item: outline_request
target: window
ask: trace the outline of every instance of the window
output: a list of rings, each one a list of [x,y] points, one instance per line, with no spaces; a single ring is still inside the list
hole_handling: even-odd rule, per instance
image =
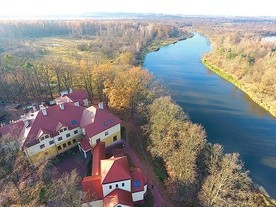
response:
[[[112,185],[109,185],[109,189],[112,189]]]
[[[71,145],[71,141],[69,141],[68,144],[69,147]]]
[[[110,119],[110,123],[113,123],[114,122],[113,119]]]
[[[126,186],[124,185],[126,184],[122,183],[122,187]]]
[[[50,137],[47,133],[47,135],[45,135],[45,139],[49,138]]]
[[[117,141],[117,135],[113,137],[113,142]]]
[[[116,188],[118,188],[118,184],[116,184]]]
[[[58,137],[58,141],[61,141],[62,139],[62,137]]]
[[[77,134],[78,132],[78,130],[76,130],[75,129],[74,134]]]
[[[105,133],[105,137],[106,136],[109,134],[107,130]]]
[[[41,138],[40,136],[40,141],[44,140],[45,138],[43,135]]]
[[[108,126],[108,123],[106,122],[104,122],[104,126]]]
[[[40,144],[40,149],[42,149],[46,146],[43,144],[41,146]]]
[[[133,186],[137,188],[140,187],[141,183],[140,184],[140,180],[135,180],[133,185],[135,185]]]
[[[96,141],[96,143],[99,143],[101,141],[99,137]]]
[[[58,146],[58,150],[61,150],[62,149],[61,146]]]
[[[76,139],[73,139],[73,143],[76,143]]]
[[[66,134],[67,139],[69,136],[70,138],[70,133]]]
[[[63,145],[63,148],[67,148],[65,147],[67,146],[65,142]]]
[[[63,127],[65,128],[61,128],[59,131],[59,133],[61,133],[68,130],[68,127]]]
[[[54,141],[52,139],[50,142],[49,140],[49,145],[55,144],[54,143]]]

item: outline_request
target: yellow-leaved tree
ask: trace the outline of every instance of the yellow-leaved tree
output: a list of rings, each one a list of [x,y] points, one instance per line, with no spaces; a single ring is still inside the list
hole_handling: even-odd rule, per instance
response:
[[[113,81],[109,79],[105,81],[104,86],[105,87],[104,92],[108,98],[108,105],[113,108],[118,110],[122,109],[131,108],[132,112],[134,112],[135,107],[139,104],[146,100],[149,93],[148,88],[151,80],[151,76],[148,71],[140,67],[132,67],[131,69],[121,70],[115,77]]]

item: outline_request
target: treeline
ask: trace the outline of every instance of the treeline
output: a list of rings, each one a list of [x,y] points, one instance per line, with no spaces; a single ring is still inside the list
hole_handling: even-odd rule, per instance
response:
[[[189,33],[181,30],[174,26],[159,22],[155,23],[150,21],[112,20],[99,21],[93,20],[86,21],[61,21],[1,22],[0,26],[3,39],[0,69],[1,74],[0,81],[0,97],[8,102],[20,102],[25,103],[35,101],[41,101],[51,99],[55,96],[57,92],[70,88],[85,88],[89,93],[90,99],[98,99],[103,100],[103,87],[102,76],[109,76],[110,68],[115,67],[117,72],[128,66],[122,66],[122,64],[131,65],[138,65],[142,58],[141,54],[145,47],[153,41],[161,41],[165,39],[186,37]],[[53,39],[59,35],[63,35],[61,39]],[[75,41],[77,44],[71,44],[70,40]],[[109,94],[114,90],[107,90]],[[41,37],[47,37],[47,39],[41,39]],[[60,44],[52,43],[57,41]],[[108,96],[112,99],[112,94]]]
[[[275,23],[265,22],[267,23],[250,22],[241,24],[230,23],[226,24],[206,25],[203,24],[198,26],[201,31],[208,36],[212,44],[212,51],[204,56],[203,59],[211,69],[216,70],[224,76],[243,90],[256,102],[276,116],[276,66],[276,42],[268,38],[275,37],[276,32]]]
[[[240,159],[238,153],[224,154],[222,145],[216,144],[207,143],[205,131],[202,126],[191,122],[189,118],[179,105],[175,104],[169,96],[163,96],[153,100],[153,102],[149,105],[145,114],[147,118],[147,124],[143,126],[145,137],[148,142],[148,148],[153,158],[164,165],[167,174],[167,178],[163,178],[166,189],[176,206],[214,206],[218,207],[231,206],[273,206],[276,204],[261,193],[254,187],[252,182]]]
[[[164,22],[145,20],[137,21],[139,20],[73,20],[59,21],[4,21],[0,22],[0,40],[1,42],[0,53],[5,51],[16,50],[16,46],[20,47],[24,47],[25,50],[30,50],[30,48],[24,46],[26,39],[43,38],[51,38],[55,37],[71,39],[90,40],[90,42],[84,42],[80,41],[76,48],[82,51],[90,51],[102,53],[109,58],[114,58],[118,53],[127,51],[133,54],[139,64],[141,60],[140,54],[144,47],[155,39],[174,38],[178,37],[182,38],[187,36],[187,32],[179,29],[176,24],[168,24]]]

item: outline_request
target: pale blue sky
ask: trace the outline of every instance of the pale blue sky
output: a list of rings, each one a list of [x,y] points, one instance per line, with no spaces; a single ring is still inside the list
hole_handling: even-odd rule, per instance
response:
[[[0,16],[23,16],[42,15],[78,14],[84,12],[126,12],[149,13],[179,14],[190,15],[212,15],[259,16],[276,16],[276,1],[274,0],[167,0],[100,0],[1,0],[0,9]]]

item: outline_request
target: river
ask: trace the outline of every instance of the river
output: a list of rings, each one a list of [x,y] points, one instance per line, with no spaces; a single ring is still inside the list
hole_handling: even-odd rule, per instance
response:
[[[205,67],[201,62],[201,57],[203,53],[210,51],[211,47],[207,39],[203,35],[195,34],[194,37],[179,42],[162,48],[158,51],[147,54],[144,62],[144,66],[166,85],[169,89],[173,98],[184,110],[191,117],[192,121],[203,125],[207,133],[209,142],[223,144],[226,153],[233,152],[239,152],[245,166],[254,182],[264,187],[271,197],[276,197],[276,120],[267,112],[255,103],[244,93],[235,86],[221,78],[217,75]]]

